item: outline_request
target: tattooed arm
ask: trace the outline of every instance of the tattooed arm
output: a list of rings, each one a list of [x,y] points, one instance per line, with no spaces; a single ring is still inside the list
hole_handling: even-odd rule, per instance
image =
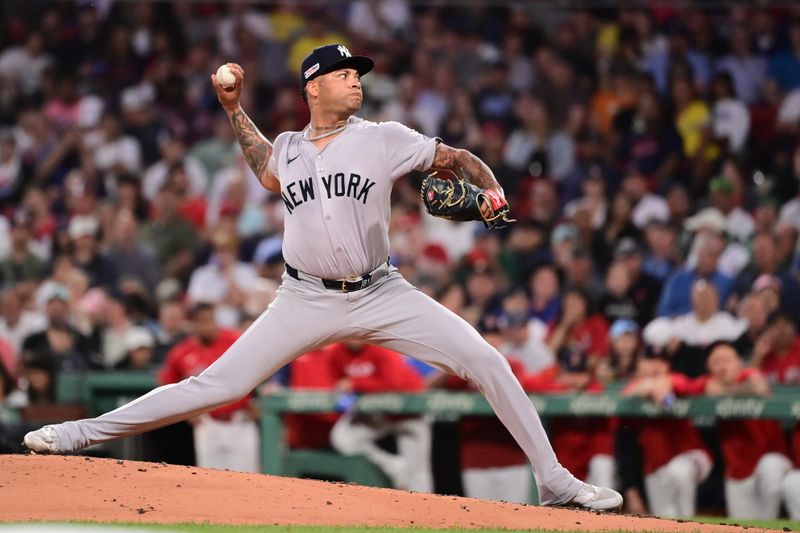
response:
[[[280,184],[278,178],[268,169],[268,162],[273,150],[273,146],[261,133],[252,121],[241,108],[239,101],[244,74],[240,66],[232,63],[227,64],[236,78],[236,83],[230,91],[225,89],[217,82],[215,74],[211,76],[213,85],[217,93],[218,98],[228,116],[248,164],[263,187],[273,192],[280,192]]]
[[[257,177],[262,186],[273,192],[280,192],[280,183],[268,168],[268,161],[272,154],[273,146],[260,132],[251,120],[241,108],[237,107],[233,112],[226,109],[232,126],[235,132],[244,155],[249,166]]]
[[[495,178],[490,168],[479,158],[467,150],[453,148],[443,143],[439,143],[436,148],[436,152],[431,167],[434,170],[448,170],[460,177],[475,185],[484,189],[492,189],[504,195],[502,188]]]

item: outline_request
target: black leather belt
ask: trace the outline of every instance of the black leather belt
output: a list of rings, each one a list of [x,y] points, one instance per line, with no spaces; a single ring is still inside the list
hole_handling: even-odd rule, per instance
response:
[[[371,283],[376,269],[371,272],[363,274],[357,277],[334,280],[320,278],[325,288],[339,291],[347,293],[361,290],[368,287]],[[286,272],[292,277],[300,281],[299,271],[287,263],[285,263]]]

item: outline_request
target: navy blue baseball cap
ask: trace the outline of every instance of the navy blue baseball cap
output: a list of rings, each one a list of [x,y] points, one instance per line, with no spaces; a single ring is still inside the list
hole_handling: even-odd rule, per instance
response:
[[[373,60],[364,56],[353,56],[345,46],[340,44],[331,44],[315,48],[303,61],[300,72],[300,80],[301,88],[304,88],[307,82],[322,74],[338,69],[347,68],[353,68],[361,75],[368,73],[374,66]]]

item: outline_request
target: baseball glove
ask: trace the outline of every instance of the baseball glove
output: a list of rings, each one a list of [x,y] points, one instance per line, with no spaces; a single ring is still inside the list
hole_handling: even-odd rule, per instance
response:
[[[421,187],[421,197],[428,213],[434,216],[456,221],[481,220],[488,229],[504,228],[509,223],[515,221],[511,216],[508,204],[501,194],[491,189],[482,189],[462,178],[455,180],[436,178],[434,173],[424,177]],[[482,206],[488,206],[488,212],[485,216],[481,209]]]

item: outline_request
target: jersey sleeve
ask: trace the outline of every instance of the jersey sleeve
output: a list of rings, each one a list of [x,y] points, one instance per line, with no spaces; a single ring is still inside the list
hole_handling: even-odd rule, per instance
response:
[[[288,132],[284,132],[276,137],[273,143],[273,149],[267,163],[269,171],[276,177],[280,179],[279,170],[279,166],[278,162],[281,155],[285,151],[286,141],[289,139],[291,134]]]
[[[421,171],[429,169],[433,162],[439,138],[430,138],[398,122],[391,121],[378,124],[383,136],[386,160],[389,165],[392,181],[414,170]]]

